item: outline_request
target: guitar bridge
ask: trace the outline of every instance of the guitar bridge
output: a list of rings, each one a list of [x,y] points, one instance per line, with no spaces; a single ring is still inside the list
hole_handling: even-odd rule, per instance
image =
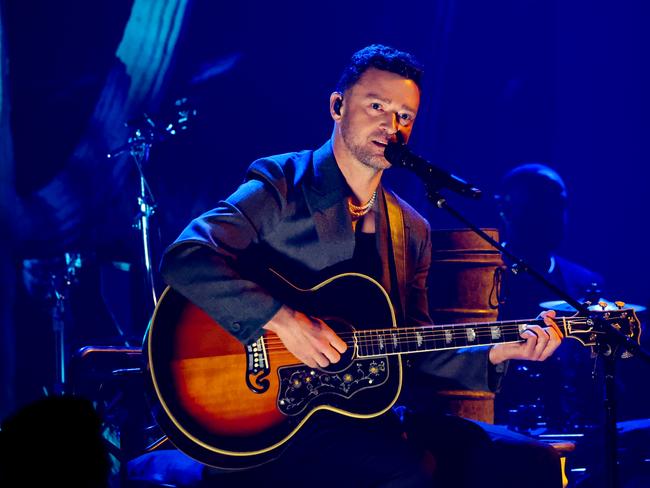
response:
[[[250,390],[258,394],[264,393],[269,389],[270,381],[266,378],[270,373],[269,362],[267,353],[262,336],[253,342],[246,345],[247,367],[246,378],[246,383]]]

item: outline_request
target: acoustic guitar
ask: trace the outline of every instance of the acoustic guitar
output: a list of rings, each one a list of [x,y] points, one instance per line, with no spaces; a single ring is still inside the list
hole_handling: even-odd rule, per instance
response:
[[[206,464],[225,469],[242,469],[262,464],[278,456],[298,430],[315,415],[325,411],[356,418],[369,418],[381,415],[394,405],[402,388],[402,355],[522,341],[521,333],[534,324],[543,325],[542,319],[404,327],[397,327],[395,310],[386,291],[376,280],[361,274],[344,272],[307,288],[300,288],[279,275],[273,289],[290,307],[324,320],[349,346],[340,361],[326,368],[312,368],[302,363],[287,350],[275,334],[267,332],[248,344],[242,344],[199,308],[171,288],[165,290],[154,312],[145,343],[156,406],[154,410],[157,421],[173,443],[185,453]],[[590,312],[588,316],[563,317],[555,319],[566,337],[574,338],[587,346],[596,345],[605,325],[612,325],[629,337],[639,341],[640,325],[634,310],[621,309],[613,311]]]

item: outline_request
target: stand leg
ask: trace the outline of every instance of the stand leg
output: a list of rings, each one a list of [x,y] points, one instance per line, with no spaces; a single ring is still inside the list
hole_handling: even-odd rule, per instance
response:
[[[65,307],[62,297],[55,304],[52,317],[55,348],[55,377],[53,393],[57,395],[65,393],[66,375],[66,360],[64,319]]]
[[[604,345],[605,351],[603,354],[604,384],[605,429],[604,430],[605,438],[606,470],[607,487],[611,488],[616,488],[618,484],[617,442],[616,402],[615,391],[615,364],[616,356],[611,346]]]

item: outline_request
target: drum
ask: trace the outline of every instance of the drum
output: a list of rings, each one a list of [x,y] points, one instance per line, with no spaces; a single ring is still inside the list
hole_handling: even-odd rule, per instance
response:
[[[493,248],[479,236],[469,229],[460,229],[432,231],[432,260],[429,278],[429,310],[435,324],[496,321],[498,314],[500,278],[504,264],[500,252]],[[483,229],[490,237],[498,241],[498,231],[494,229]]]
[[[432,231],[432,261],[429,279],[429,297],[430,313],[434,323],[440,324],[496,321],[498,313],[498,300],[500,276],[504,265],[500,253],[468,228],[467,229]],[[437,410],[463,417],[490,423],[494,422],[494,393],[483,391],[471,391],[452,389],[445,389],[437,392],[434,404]],[[483,229],[489,236],[498,241],[498,231],[494,229]]]

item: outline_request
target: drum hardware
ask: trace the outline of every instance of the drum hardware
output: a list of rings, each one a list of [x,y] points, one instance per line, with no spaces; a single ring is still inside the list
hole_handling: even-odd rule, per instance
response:
[[[80,253],[64,253],[63,269],[49,269],[49,285],[46,298],[51,302],[51,310],[52,328],[54,336],[55,376],[53,394],[62,394],[66,392],[67,384],[67,365],[66,324],[69,314],[67,306],[70,296],[71,289],[78,283],[78,273],[82,266],[82,258]]]
[[[85,346],[78,350],[71,360],[70,374],[74,388],[74,393],[92,399],[103,420],[104,436],[112,454],[122,467],[136,455],[158,449],[167,439],[153,419],[144,394],[146,387],[146,371],[141,347],[103,346]]]
[[[581,432],[594,428],[595,414],[590,403],[581,398],[591,398],[586,386],[580,387],[588,376],[595,382],[598,376],[598,352],[592,348],[591,359],[595,360],[591,366],[585,361],[580,361],[585,357],[576,355],[573,349],[566,347],[574,344],[566,344],[559,349],[553,357],[542,363],[517,363],[510,366],[509,380],[515,382],[518,399],[504,412],[507,425],[515,431],[536,435],[542,432]],[[639,312],[647,310],[644,306],[607,300],[597,296],[593,298],[580,300],[591,311],[619,311],[622,307]],[[557,311],[559,315],[576,314],[576,309],[564,300],[553,300],[539,303],[540,308]],[[559,382],[558,390],[549,389],[549,378]],[[535,392],[529,396],[522,399],[522,391]],[[585,382],[590,390],[598,383]],[[549,406],[550,400],[555,402],[554,408]]]
[[[130,346],[116,320],[114,320],[120,335],[124,340],[125,346],[87,346],[80,349],[72,359],[74,366],[72,385],[76,392],[93,399],[97,409],[101,412],[104,419],[104,436],[110,447],[112,455],[118,460],[122,471],[127,460],[140,453],[154,450],[166,442],[167,438],[154,421],[144,397],[144,367],[141,349]],[[145,174],[152,146],[187,130],[190,122],[198,112],[189,106],[186,97],[175,101],[172,116],[155,117],[145,114],[124,124],[132,130],[126,143],[106,155],[110,160],[127,152],[135,164],[139,179],[139,192],[137,196],[137,210],[133,226],[140,233],[142,260],[144,267],[147,292],[151,297],[154,308],[158,299],[155,285],[151,241],[151,217],[156,213],[156,200]]]
[[[570,304],[593,325],[594,333],[583,345],[591,345],[602,360],[602,371],[605,384],[603,398],[605,417],[605,470],[607,487],[612,488],[618,486],[616,414],[615,385],[615,362],[618,357],[623,358],[635,355],[650,364],[650,353],[641,348],[639,340],[640,326],[634,337],[627,336],[612,324],[598,320],[585,304],[581,303],[563,289],[551,282],[548,278],[494,239],[449,204],[447,200],[440,192],[445,186],[445,181],[440,179],[433,174],[422,174],[411,168],[423,180],[428,200],[438,208],[444,210],[473,231],[503,255],[511,263],[509,267],[511,272],[526,273],[556,296]]]
[[[93,285],[101,288],[101,277],[105,269],[118,269],[121,273],[130,271],[127,263],[109,262],[104,269],[97,266],[97,255],[68,251],[59,256],[44,258],[28,258],[22,260],[22,281],[25,291],[33,302],[35,313],[40,313],[42,306],[48,318],[46,322],[52,334],[47,340],[48,354],[51,350],[54,368],[47,368],[49,377],[39,386],[45,395],[68,393],[75,387],[68,370],[75,350],[83,339],[85,313],[93,314],[93,325],[104,324],[112,328],[101,331],[110,334],[115,333],[119,343],[129,347],[129,339],[119,322],[126,317],[118,317],[106,301],[101,289],[94,290]],[[94,303],[87,294],[92,289],[102,301]]]
[[[618,304],[622,302],[615,302],[609,301],[603,298],[599,298],[598,300],[590,301],[583,301],[583,303],[590,303],[587,307],[590,311],[605,310],[618,310],[621,308]],[[564,300],[554,300],[552,301],[544,301],[539,304],[541,308],[563,312],[568,312],[575,313],[576,309]],[[627,303],[623,306],[634,310],[637,312],[641,312],[646,310],[645,306]]]
[[[189,106],[187,98],[180,98],[174,104],[174,113],[170,118],[166,117],[156,120],[145,112],[137,119],[127,122],[126,126],[131,128],[132,132],[125,144],[107,154],[107,158],[112,159],[126,152],[132,157],[139,174],[139,194],[137,198],[137,208],[135,228],[140,231],[142,242],[142,249],[146,280],[154,307],[158,300],[155,284],[152,263],[150,231],[151,227],[150,220],[156,210],[155,198],[145,176],[144,168],[149,160],[151,147],[154,143],[163,141],[188,129],[190,121],[197,115],[197,111]]]

